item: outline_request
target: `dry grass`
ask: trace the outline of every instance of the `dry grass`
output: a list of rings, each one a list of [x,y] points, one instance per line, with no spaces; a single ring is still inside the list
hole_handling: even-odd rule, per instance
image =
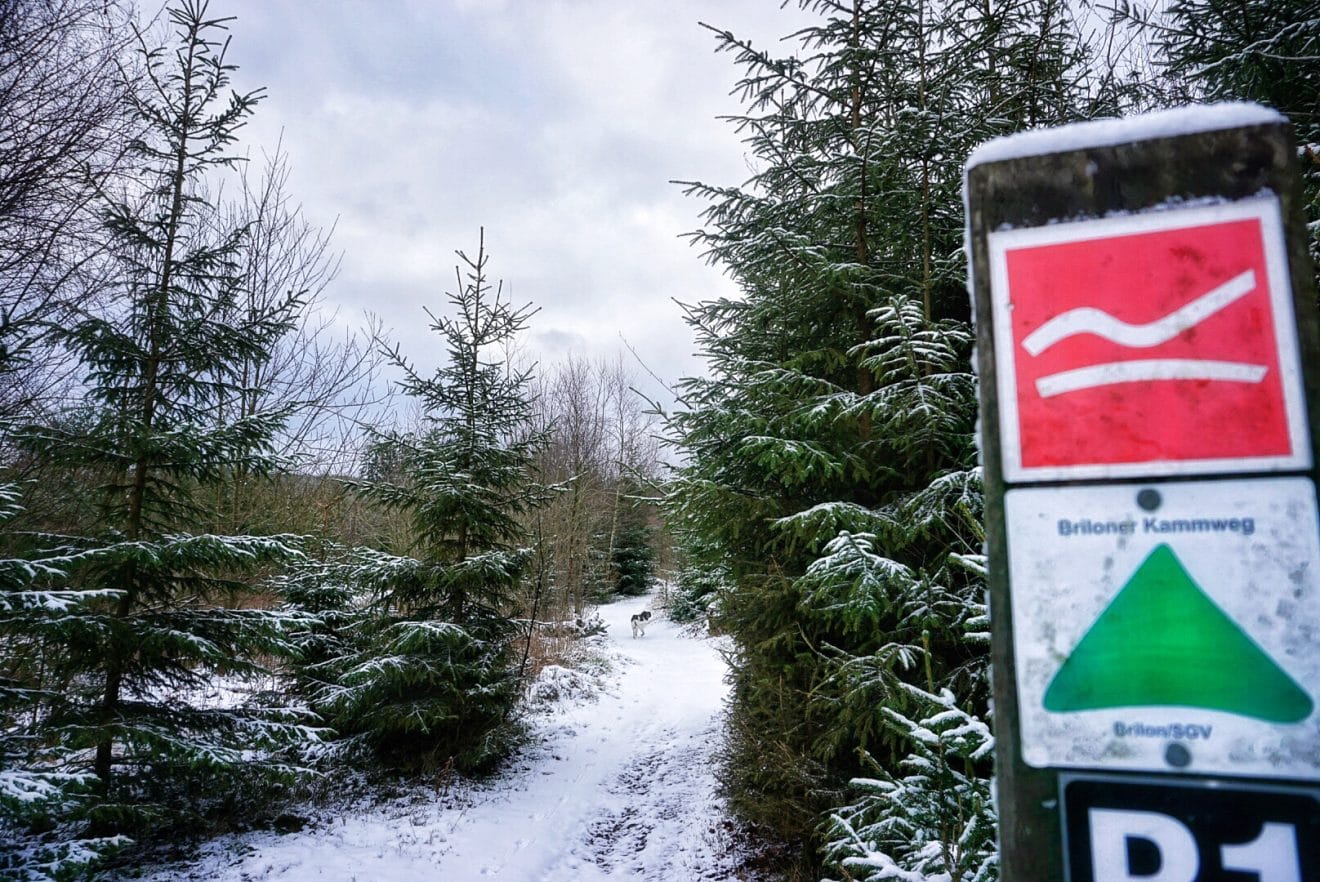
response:
[[[531,630],[530,639],[524,636],[519,650],[527,653],[525,676],[528,682],[534,680],[545,667],[552,665],[568,668],[579,667],[590,654],[587,636],[584,629],[575,620],[561,623],[537,623]]]

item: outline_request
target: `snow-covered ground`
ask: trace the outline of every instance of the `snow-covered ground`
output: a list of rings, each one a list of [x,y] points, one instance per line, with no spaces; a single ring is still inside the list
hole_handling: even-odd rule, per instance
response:
[[[507,882],[585,882],[628,879],[673,882],[751,878],[738,870],[740,852],[715,793],[712,758],[719,742],[725,666],[713,641],[685,636],[661,615],[652,620],[644,637],[632,639],[628,619],[649,605],[651,598],[636,598],[600,608],[609,629],[605,649],[611,668],[595,698],[565,700],[535,718],[533,746],[502,776],[480,785],[460,785],[440,795],[418,789],[390,801],[321,813],[302,833],[263,832],[224,837],[209,844],[195,863],[150,875],[152,881],[209,880],[232,882],[301,882],[306,879],[351,882],[417,882],[498,879]]]

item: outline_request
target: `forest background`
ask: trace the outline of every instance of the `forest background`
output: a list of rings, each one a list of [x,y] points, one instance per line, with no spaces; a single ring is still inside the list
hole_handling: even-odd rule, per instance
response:
[[[487,772],[518,747],[518,696],[541,663],[570,660],[595,603],[672,575],[671,614],[730,634],[733,690],[721,776],[731,806],[776,846],[784,875],[794,878],[996,879],[981,520],[960,193],[963,160],[975,144],[1015,131],[1208,99],[1255,99],[1289,114],[1297,130],[1313,235],[1320,220],[1320,15],[1303,1],[1175,0],[1152,12],[1061,3],[802,1],[806,19],[777,57],[717,27],[710,32],[741,72],[739,131],[752,172],[743,184],[683,183],[705,212],[693,243],[738,284],[739,296],[684,305],[708,373],[679,381],[668,414],[647,406],[624,360],[534,364],[519,343],[537,312],[506,293],[476,222],[450,282],[418,294],[444,363],[424,370],[376,324],[342,337],[315,307],[337,274],[332,235],[304,218],[288,188],[290,158],[242,159],[243,124],[260,109],[261,92],[234,93],[226,40],[242,28],[199,1],[183,0],[146,25],[126,3],[0,1],[0,478],[0,869],[21,879],[73,878],[158,843],[275,815],[310,772],[351,765],[411,776]]]

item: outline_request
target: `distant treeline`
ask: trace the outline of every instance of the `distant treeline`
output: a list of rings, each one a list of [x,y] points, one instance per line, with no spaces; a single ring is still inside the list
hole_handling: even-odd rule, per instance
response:
[[[570,656],[591,604],[616,593],[645,593],[667,555],[655,499],[658,462],[651,424],[625,365],[572,359],[533,370],[508,360],[535,310],[510,301],[490,272],[484,230],[472,252],[458,251],[455,287],[417,292],[446,355],[440,368],[424,374],[373,324],[342,340],[319,305],[339,266],[329,233],[304,218],[287,190],[289,158],[279,153],[258,168],[242,158],[244,126],[264,97],[230,88],[230,20],[216,17],[203,0],[179,0],[144,27],[129,4],[79,0],[0,3],[0,877],[33,880],[77,878],[118,861],[135,864],[147,846],[222,829],[271,822],[314,771],[439,774],[488,770],[519,742],[518,699],[541,665]]]

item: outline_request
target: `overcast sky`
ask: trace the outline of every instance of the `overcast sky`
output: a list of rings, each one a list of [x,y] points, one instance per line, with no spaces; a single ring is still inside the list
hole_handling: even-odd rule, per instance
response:
[[[455,248],[475,252],[479,227],[485,227],[491,269],[518,301],[540,305],[527,342],[544,364],[573,351],[593,356],[613,354],[626,338],[653,371],[668,381],[702,369],[674,298],[688,303],[734,292],[732,284],[680,236],[698,226],[701,201],[684,196],[671,178],[735,185],[748,177],[745,150],[730,125],[715,118],[739,109],[730,92],[740,72],[698,21],[724,27],[768,46],[790,31],[802,13],[780,9],[776,0],[236,0],[212,0],[211,13],[234,16],[230,60],[242,67],[233,82],[240,90],[264,85],[268,92],[244,138],[255,157],[282,138],[292,166],[290,191],[312,221],[337,227],[334,244],[344,252],[341,274],[326,294],[346,324],[360,324],[364,309],[378,313],[405,353],[426,366],[438,359],[437,337],[427,332],[423,305],[440,310],[454,283]]]

